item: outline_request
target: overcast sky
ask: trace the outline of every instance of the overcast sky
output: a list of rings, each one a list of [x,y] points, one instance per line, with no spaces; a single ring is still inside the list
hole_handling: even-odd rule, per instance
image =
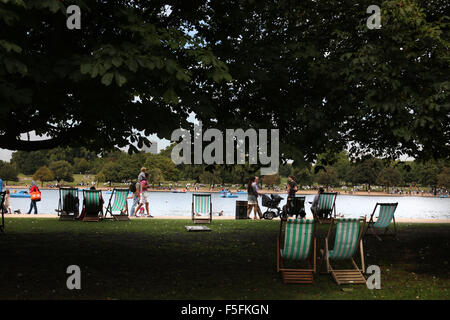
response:
[[[163,149],[170,145],[170,141],[166,139],[159,139],[155,134],[148,137],[152,141],[156,141],[158,144],[158,152]],[[5,149],[0,149],[0,160],[6,161],[9,162],[11,158],[13,151]],[[44,138],[36,136],[34,133],[30,133],[30,140],[37,140],[44,139]]]

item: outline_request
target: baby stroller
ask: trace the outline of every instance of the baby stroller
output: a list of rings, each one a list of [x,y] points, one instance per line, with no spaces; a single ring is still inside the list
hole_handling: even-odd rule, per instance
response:
[[[305,208],[304,203],[305,205],[305,197],[303,196],[295,196],[297,197],[289,198],[286,207],[287,214],[290,218],[291,217],[295,215],[298,220],[299,216],[300,218],[304,218],[306,215]]]
[[[270,197],[264,194],[262,196],[262,204],[263,206],[268,208],[263,214],[263,218],[266,219],[271,220],[275,217],[277,217],[283,215],[282,211],[279,206],[279,204],[283,198],[281,196],[272,194],[271,195]]]

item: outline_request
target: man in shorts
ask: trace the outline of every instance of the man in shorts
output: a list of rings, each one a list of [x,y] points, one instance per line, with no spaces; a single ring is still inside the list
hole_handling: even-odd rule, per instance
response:
[[[147,196],[149,186],[147,181],[148,177],[148,173],[145,173],[145,179],[141,180],[140,184],[139,205],[137,207],[134,213],[137,218],[137,213],[144,204],[147,213],[147,217],[149,218],[153,218],[153,216],[149,214],[149,209],[148,194]]]

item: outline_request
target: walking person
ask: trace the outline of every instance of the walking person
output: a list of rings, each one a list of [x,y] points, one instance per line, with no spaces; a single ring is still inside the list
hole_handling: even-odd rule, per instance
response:
[[[258,195],[258,189],[257,185],[258,181],[258,177],[251,177],[249,181],[247,186],[248,200],[247,219],[250,219],[250,215],[253,208],[254,212],[254,219],[257,220],[257,213],[260,219],[262,218],[262,213],[259,207],[257,199]]]
[[[140,172],[138,176],[138,182],[141,182],[142,180],[146,180],[146,176],[148,176],[148,174],[146,174],[146,168],[144,167],[142,167]]]
[[[294,179],[294,178],[292,175],[288,177],[287,194],[287,201],[286,205],[284,205],[282,209],[285,214],[286,217],[288,213],[288,211],[287,213],[289,206],[289,202],[292,201],[293,198],[295,198],[295,194],[298,190],[298,186]]]
[[[12,214],[12,208],[10,202],[10,190],[8,189],[6,189],[5,193],[4,208],[7,213]]]
[[[137,217],[137,213],[141,208],[144,204],[147,213],[147,217],[149,218],[153,218],[153,217],[149,212],[149,205],[148,198],[147,194],[149,185],[147,181],[148,177],[148,173],[145,173],[145,179],[140,182],[140,186],[139,203],[134,213]]]
[[[136,206],[140,205],[139,204],[140,185],[140,183],[138,182],[136,183],[132,183],[130,186],[130,191],[132,192],[132,196],[131,197],[133,201],[132,208],[131,206],[130,216],[133,216],[135,211]]]
[[[27,214],[31,214],[32,209],[34,208],[34,214],[38,214],[36,202],[37,204],[37,201],[40,201],[40,199],[38,200],[32,199],[32,197],[30,197],[31,200],[29,212],[28,210]],[[34,180],[33,182],[32,180],[30,190],[30,195],[35,192],[40,192]]]

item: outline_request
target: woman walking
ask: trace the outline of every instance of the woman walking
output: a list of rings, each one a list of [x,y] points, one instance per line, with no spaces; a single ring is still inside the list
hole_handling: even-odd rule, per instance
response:
[[[153,218],[153,217],[149,212],[149,204],[147,192],[149,187],[148,182],[148,178],[149,174],[145,173],[144,179],[140,181],[140,186],[139,203],[134,213],[135,216],[138,217],[137,213],[141,208],[144,204],[147,212],[147,217],[149,218]]]
[[[37,206],[36,204],[38,200],[31,200],[30,207],[30,208],[27,214],[31,214],[32,209],[34,208],[34,214],[37,214]],[[35,181],[32,181],[31,184],[32,186],[30,188],[30,195],[34,192],[39,192],[39,190],[37,186],[36,185]]]
[[[248,197],[247,219],[250,219],[250,215],[253,208],[254,212],[254,220],[258,219],[257,217],[257,213],[260,219],[262,218],[262,214],[260,208],[259,208],[257,199],[258,195],[258,189],[257,187],[258,177],[251,177],[248,183],[247,189]]]
[[[5,192],[4,209],[7,213],[12,214],[12,210],[10,200],[10,191],[8,188]]]

